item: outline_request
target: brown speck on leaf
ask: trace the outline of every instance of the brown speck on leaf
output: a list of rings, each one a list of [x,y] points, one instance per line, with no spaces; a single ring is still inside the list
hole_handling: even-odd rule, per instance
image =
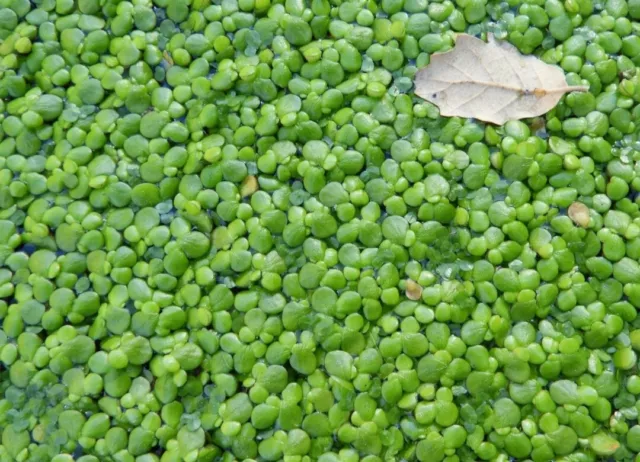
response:
[[[422,295],[423,289],[419,284],[411,279],[407,279],[406,284],[406,295],[408,299],[416,301],[416,300],[420,300]]]
[[[614,454],[620,447],[620,443],[614,438],[605,432],[601,431],[597,433],[592,435],[588,439],[589,445],[594,452],[598,455],[603,456],[610,456]]]
[[[569,206],[568,211],[568,215],[573,222],[582,227],[585,228],[589,226],[590,220],[589,208],[584,204],[580,202],[574,202]]]
[[[255,176],[250,175],[246,177],[241,186],[240,191],[242,197],[246,197],[251,195],[256,192],[259,188],[258,182]]]

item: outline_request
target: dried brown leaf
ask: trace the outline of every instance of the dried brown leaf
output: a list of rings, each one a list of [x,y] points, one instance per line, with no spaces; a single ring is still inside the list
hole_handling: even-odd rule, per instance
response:
[[[406,279],[406,295],[408,299],[413,300],[420,300],[422,295],[423,289],[421,285],[411,279]]]
[[[163,56],[169,67],[174,65],[174,62],[171,56],[167,50],[164,50],[163,52]]]
[[[572,91],[587,91],[589,86],[568,86],[561,68],[547,64],[533,56],[525,56],[509,43],[497,41],[490,34],[488,43],[469,35],[461,34],[456,37],[455,47],[449,52],[432,55],[430,64],[417,72],[415,79],[415,93],[422,98],[438,106],[441,115],[473,118],[501,125],[507,121],[538,116],[551,110],[565,93]]]
[[[582,227],[585,228],[589,226],[590,220],[589,208],[585,204],[578,202],[574,202],[569,206],[568,211],[568,215],[573,222]]]
[[[251,195],[256,192],[259,188],[258,179],[254,176],[251,175],[246,177],[243,181],[241,185],[240,192],[242,197],[246,197]]]

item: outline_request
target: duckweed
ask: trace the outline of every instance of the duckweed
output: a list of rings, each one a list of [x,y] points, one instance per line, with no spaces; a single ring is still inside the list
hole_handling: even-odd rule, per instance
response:
[[[0,0],[0,462],[353,461],[640,461],[640,318],[640,71],[640,1],[631,0],[588,1],[376,0]],[[412,78],[436,53],[450,50],[459,31],[485,38],[489,33],[564,70],[570,85],[588,85],[590,92],[569,94],[545,116],[498,126],[439,115],[437,108],[413,95]]]

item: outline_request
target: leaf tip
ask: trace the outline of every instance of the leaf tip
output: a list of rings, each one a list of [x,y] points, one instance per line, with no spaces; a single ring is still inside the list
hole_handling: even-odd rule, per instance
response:
[[[569,91],[572,91],[585,92],[589,91],[590,87],[589,85],[579,85],[577,86],[571,86],[567,87]]]

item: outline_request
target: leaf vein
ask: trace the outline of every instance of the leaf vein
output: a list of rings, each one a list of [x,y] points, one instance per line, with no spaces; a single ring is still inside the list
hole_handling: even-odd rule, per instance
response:
[[[456,110],[460,108],[462,106],[470,104],[473,101],[482,95],[489,87],[486,86],[481,88],[480,92],[473,96],[467,100],[452,108],[450,109],[455,110]]]
[[[524,87],[524,83],[521,77],[514,66],[513,65],[509,58],[509,54],[503,49],[501,49],[504,59],[517,78],[520,83],[520,88],[523,89]]]
[[[459,67],[453,63],[445,62],[446,65],[448,65],[462,74],[469,79],[473,79],[473,76],[468,74],[465,70]]]

